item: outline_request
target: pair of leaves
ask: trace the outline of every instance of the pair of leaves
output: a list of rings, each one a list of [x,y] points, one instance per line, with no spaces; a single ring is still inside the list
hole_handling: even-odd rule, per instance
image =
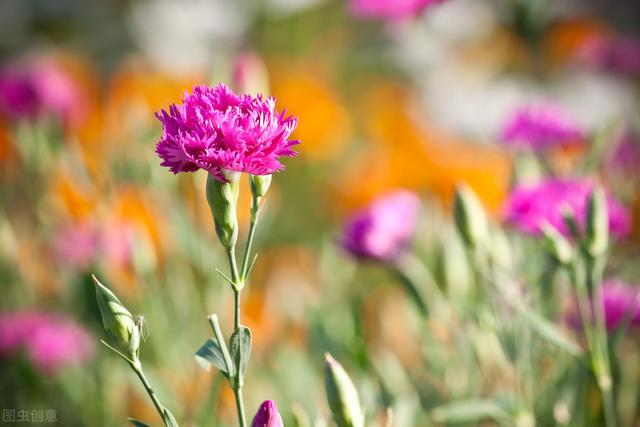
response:
[[[162,415],[164,423],[166,427],[179,427],[179,426],[174,416],[167,408],[163,408],[163,413]],[[133,425],[135,427],[150,427],[149,425],[140,421],[135,419],[129,418],[129,420]]]
[[[250,329],[244,326],[240,326],[231,336],[230,340],[229,355],[230,366],[229,367],[223,349],[217,341],[213,339],[208,339],[195,354],[196,360],[205,370],[209,370],[212,364],[218,368],[227,379],[231,380],[236,378],[240,380],[240,387],[250,358],[252,343],[251,333]]]

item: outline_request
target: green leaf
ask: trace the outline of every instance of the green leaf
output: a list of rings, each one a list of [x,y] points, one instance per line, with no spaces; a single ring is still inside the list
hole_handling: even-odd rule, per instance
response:
[[[179,427],[179,426],[175,418],[171,412],[165,407],[164,409],[163,407],[163,419],[167,427]]]
[[[532,329],[536,332],[543,338],[572,355],[576,356],[581,354],[582,350],[579,345],[567,337],[551,322],[535,313],[522,308],[521,313],[524,318],[528,322]]]
[[[128,418],[128,419],[134,427],[150,427],[149,425],[140,421],[136,420],[132,418]]]
[[[209,370],[212,364],[216,366],[226,377],[229,377],[229,370],[233,374],[234,369],[226,366],[225,360],[221,349],[218,343],[212,339],[208,339],[195,354],[195,357],[198,364],[206,370]]]
[[[475,400],[457,401],[434,408],[431,412],[431,416],[434,421],[438,423],[457,423],[476,422],[485,419],[492,419],[501,422],[511,419],[509,413],[495,401],[477,399]]]
[[[244,326],[240,326],[231,336],[230,341],[230,354],[232,359],[235,363],[235,365],[239,371],[239,375],[241,382],[247,367],[251,352],[252,341],[250,329]]]

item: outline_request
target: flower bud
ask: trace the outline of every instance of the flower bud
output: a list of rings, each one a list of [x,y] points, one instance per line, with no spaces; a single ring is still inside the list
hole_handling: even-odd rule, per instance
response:
[[[92,275],[96,288],[96,292],[97,300],[104,328],[110,338],[113,345],[133,362],[137,362],[138,358],[140,339],[140,331],[137,323],[133,316],[115,295],[115,294],[98,281],[96,277]]]
[[[567,265],[572,261],[574,254],[573,248],[567,239],[555,228],[548,224],[544,224],[541,228],[543,239],[543,245],[548,254],[556,260],[560,264]]]
[[[456,189],[454,200],[454,217],[456,226],[463,240],[467,246],[473,248],[481,245],[485,242],[489,235],[489,224],[484,209],[473,190],[469,187],[465,185],[459,185]]]
[[[602,187],[597,187],[591,193],[588,200],[588,204],[586,230],[586,236],[585,243],[587,252],[594,257],[602,255],[606,250],[608,246],[609,236],[608,214],[606,197]]]
[[[273,400],[267,400],[262,403],[255,416],[252,423],[252,427],[283,427],[283,422],[280,414],[279,414],[277,406]]]
[[[272,175],[250,175],[250,185],[252,194],[255,199],[259,199],[263,197],[267,192],[270,186],[272,179]]]
[[[357,391],[352,381],[344,369],[330,354],[326,353],[324,374],[326,397],[334,419],[338,427],[364,427],[364,416],[361,408]]]
[[[216,233],[223,246],[228,249],[234,246],[237,240],[238,234],[238,224],[236,210],[236,206],[239,190],[239,173],[235,172],[226,172],[225,176],[229,182],[222,182],[218,180],[209,172],[206,185],[206,196],[211,211],[215,226]]]

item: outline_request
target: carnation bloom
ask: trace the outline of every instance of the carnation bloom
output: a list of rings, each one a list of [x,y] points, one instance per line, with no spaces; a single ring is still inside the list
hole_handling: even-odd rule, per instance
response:
[[[406,191],[396,191],[378,199],[362,210],[354,214],[346,223],[342,240],[342,246],[356,257],[387,261],[392,261],[408,247],[415,232],[420,204],[418,197],[413,193]]]
[[[444,0],[351,0],[349,7],[353,15],[359,18],[368,19],[378,19],[399,20],[418,15],[427,7],[434,5]]]
[[[275,98],[254,97],[249,95],[238,96],[224,85],[220,84],[213,88],[203,85],[195,86],[192,94],[187,93],[183,96],[181,105],[174,104],[169,107],[169,111],[162,110],[155,115],[162,122],[164,132],[156,147],[156,151],[163,161],[161,166],[168,166],[173,173],[186,172],[193,172],[199,169],[204,169],[220,181],[226,182],[224,171],[246,172],[255,175],[268,175],[283,169],[279,156],[295,156],[292,146],[298,144],[299,140],[288,140],[297,124],[297,118],[275,111]]]
[[[567,209],[573,213],[579,226],[584,228],[586,221],[589,195],[593,190],[595,185],[593,181],[586,179],[551,179],[533,184],[525,184],[514,187],[503,208],[503,216],[505,220],[524,232],[535,236],[540,235],[542,226],[547,223],[566,236],[570,235],[563,219],[563,210]],[[627,210],[610,196],[607,196],[607,201],[610,233],[618,237],[624,237],[630,232],[630,216]]]
[[[89,359],[94,353],[93,339],[85,329],[68,318],[45,312],[35,311],[15,311],[0,314],[0,356],[10,356],[23,350],[28,358],[38,370],[46,374],[55,374],[64,367],[81,364]]]
[[[634,328],[640,326],[640,287],[629,285],[617,279],[610,279],[602,282],[601,293],[601,302],[603,310],[605,323],[607,331],[611,332],[624,325],[627,325]],[[582,325],[580,314],[577,306],[574,303],[567,313],[566,318],[567,323],[575,329],[580,329]]]
[[[518,108],[512,112],[504,123],[501,133],[501,140],[506,144],[518,148],[526,148],[534,150],[541,150],[557,146],[561,146],[580,141],[583,137],[583,131],[575,120],[565,111],[556,105],[548,102]]]
[[[9,117],[23,119],[34,119],[41,115],[54,117],[65,123],[72,123],[77,121],[82,113],[81,97],[77,86],[70,76],[59,67],[53,60],[43,58],[41,59],[11,64],[0,70],[0,111]]]
[[[270,400],[265,400],[261,405],[254,418],[252,423],[252,427],[283,427],[283,422],[278,410],[277,406],[274,401]]]

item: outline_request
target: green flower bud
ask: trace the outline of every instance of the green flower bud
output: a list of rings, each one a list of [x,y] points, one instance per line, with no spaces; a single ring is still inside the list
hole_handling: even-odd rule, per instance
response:
[[[568,265],[573,259],[574,255],[574,251],[568,240],[552,226],[548,224],[544,224],[541,228],[543,236],[543,246],[547,253],[559,263],[563,265]]]
[[[138,324],[132,315],[115,295],[115,294],[102,284],[99,281],[95,276],[92,276],[96,287],[96,296],[104,328],[108,335],[112,344],[133,362],[137,362],[138,358],[140,339],[140,330]]]
[[[601,187],[596,187],[589,196],[588,204],[585,246],[587,251],[591,256],[596,257],[602,255],[607,250],[609,239],[608,213],[605,193]]]
[[[464,242],[467,246],[472,248],[480,246],[485,243],[489,235],[489,226],[485,211],[475,193],[471,188],[465,185],[459,185],[456,189],[454,200],[454,218],[456,226]]]
[[[250,175],[250,185],[252,194],[255,199],[259,199],[263,197],[267,192],[270,186],[272,179],[272,175]]]
[[[214,221],[216,233],[223,246],[228,249],[234,246],[237,240],[238,234],[238,225],[236,207],[239,191],[239,182],[240,174],[237,172],[228,172],[225,175],[229,182],[221,182],[215,178],[212,174],[208,174],[206,186],[206,196]]]
[[[344,369],[330,354],[326,353],[324,374],[326,397],[334,419],[338,427],[364,427],[364,415],[360,405],[358,393],[352,381]]]

